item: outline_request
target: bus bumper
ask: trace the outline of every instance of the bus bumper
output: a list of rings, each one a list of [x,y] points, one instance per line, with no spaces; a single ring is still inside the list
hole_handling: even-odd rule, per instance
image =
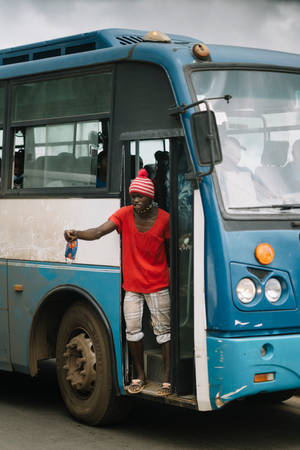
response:
[[[300,334],[285,335],[241,338],[225,338],[208,336],[207,341],[209,385],[212,409],[217,409],[236,399],[262,393],[281,391],[300,388]]]

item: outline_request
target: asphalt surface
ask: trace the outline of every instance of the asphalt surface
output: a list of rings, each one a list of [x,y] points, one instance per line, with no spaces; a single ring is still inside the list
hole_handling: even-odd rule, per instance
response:
[[[45,450],[52,449],[61,450],[124,449],[136,450],[147,449],[209,449],[240,449],[247,450],[258,449],[287,450],[300,448],[300,398],[294,397],[284,403],[273,405],[266,405],[249,402],[240,402],[233,406],[216,412],[202,413],[179,408],[162,406],[156,403],[136,401],[135,408],[126,421],[121,424],[104,428],[85,426],[72,419],[68,414],[61,399],[56,381],[54,361],[43,363],[39,377],[34,380],[27,376],[19,374],[0,373],[0,450]]]

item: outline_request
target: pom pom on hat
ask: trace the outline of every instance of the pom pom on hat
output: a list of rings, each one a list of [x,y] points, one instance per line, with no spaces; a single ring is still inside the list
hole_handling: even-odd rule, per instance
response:
[[[143,168],[139,170],[137,177],[144,177],[149,178],[148,171],[147,173],[146,169]]]
[[[154,185],[151,179],[150,179],[146,170],[142,168],[143,169],[140,169],[137,176],[131,183],[129,189],[129,194],[136,193],[154,199]]]

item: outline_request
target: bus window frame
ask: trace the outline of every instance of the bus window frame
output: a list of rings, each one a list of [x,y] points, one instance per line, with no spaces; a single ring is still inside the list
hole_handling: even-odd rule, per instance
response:
[[[7,81],[6,103],[5,107],[6,117],[4,127],[3,142],[4,140],[3,149],[6,155],[4,167],[5,176],[2,185],[2,193],[1,197],[14,198],[54,198],[77,197],[95,198],[118,197],[119,193],[111,192],[111,186],[110,167],[113,159],[112,152],[112,125],[115,90],[115,66],[111,64],[98,64],[91,67],[70,70],[70,69],[33,76],[31,75],[16,79],[11,79]],[[89,121],[100,121],[107,120],[110,124],[109,129],[107,186],[102,188],[81,186],[67,187],[49,187],[13,189],[12,185],[13,175],[14,145],[14,135],[16,128],[24,128],[50,125],[74,123]],[[17,85],[21,85],[26,83],[70,78],[73,77],[104,73],[110,72],[112,77],[112,87],[109,112],[87,114],[72,116],[67,116],[44,119],[17,121],[12,121],[12,113],[14,102],[13,88]]]

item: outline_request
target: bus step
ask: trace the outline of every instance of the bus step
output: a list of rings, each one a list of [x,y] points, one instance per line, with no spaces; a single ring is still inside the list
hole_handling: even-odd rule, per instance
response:
[[[197,403],[195,395],[182,395],[172,394],[166,397],[160,397],[157,393],[161,386],[161,383],[157,382],[148,381],[143,390],[138,396],[142,398],[147,399],[153,401],[157,401],[166,403],[171,405],[184,407],[186,408],[197,409]]]

